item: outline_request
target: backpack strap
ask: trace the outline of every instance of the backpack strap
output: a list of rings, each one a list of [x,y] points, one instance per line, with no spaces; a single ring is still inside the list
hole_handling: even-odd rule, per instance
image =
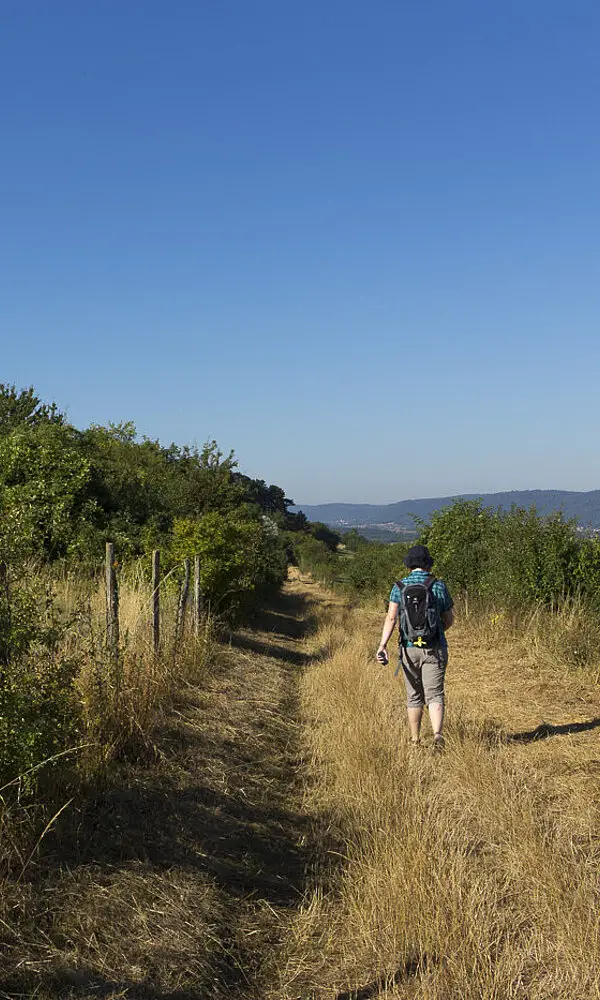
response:
[[[430,590],[435,582],[437,582],[437,578],[435,576],[431,575],[430,575],[428,579],[424,584],[428,591],[429,590]]]

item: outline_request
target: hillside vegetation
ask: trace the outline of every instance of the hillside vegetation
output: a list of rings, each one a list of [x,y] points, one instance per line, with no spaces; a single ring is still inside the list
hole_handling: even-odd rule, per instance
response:
[[[286,574],[290,536],[311,531],[303,515],[289,514],[290,501],[282,488],[240,474],[234,454],[224,455],[213,440],[198,448],[138,438],[132,423],[78,429],[52,404],[45,404],[33,390],[0,384],[0,785],[29,787],[46,775],[45,760],[71,764],[73,748],[86,746],[88,763],[92,745],[97,762],[147,742],[149,724],[187,669],[204,659],[204,640],[213,627],[241,619],[281,586]],[[205,614],[201,642],[174,634],[179,584],[184,558],[199,557],[201,592]],[[102,583],[105,542],[114,542],[120,587],[121,641],[118,650],[109,651]],[[162,573],[163,639],[156,656],[151,647],[151,552],[160,548]]]

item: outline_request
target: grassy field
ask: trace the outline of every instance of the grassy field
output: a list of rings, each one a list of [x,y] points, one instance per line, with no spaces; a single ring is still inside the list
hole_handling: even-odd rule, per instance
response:
[[[85,788],[64,789],[66,807],[33,854],[16,859],[10,823],[5,823],[3,889],[0,917],[0,996],[116,1000],[369,1000],[376,997],[428,1000],[583,1000],[600,997],[599,862],[600,691],[595,673],[578,669],[572,608],[543,643],[543,623],[530,621],[524,639],[503,621],[460,612],[450,636],[447,748],[443,755],[407,743],[403,690],[391,671],[373,660],[383,617],[381,609],[354,609],[294,571],[282,597],[248,628],[238,630],[179,678],[165,663],[166,698],[155,699],[151,672],[144,682],[153,709],[145,716],[130,698],[128,713],[147,731],[144,744],[153,750],[135,762],[117,758]],[[141,617],[131,594],[130,629]]]
[[[558,662],[540,646],[540,623],[530,622],[534,642],[524,641],[495,621],[458,615],[459,624],[450,634],[447,749],[443,756],[407,745],[403,693],[392,673],[373,662],[382,613],[358,610],[325,626],[324,633],[334,655],[313,665],[302,680],[302,701],[310,759],[309,808],[326,820],[342,855],[333,890],[308,896],[290,931],[272,1000],[308,997],[363,1000],[377,996],[426,1000],[588,998],[600,997],[599,859],[600,691],[595,677],[562,660]],[[571,618],[566,620],[553,626],[564,633]]]

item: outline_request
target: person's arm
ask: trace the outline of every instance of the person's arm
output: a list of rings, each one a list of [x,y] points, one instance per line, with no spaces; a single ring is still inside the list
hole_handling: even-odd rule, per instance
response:
[[[454,623],[454,613],[452,607],[450,609],[442,613],[441,618],[444,629],[446,631],[451,628]]]
[[[396,602],[390,601],[382,632],[381,641],[379,646],[377,652],[386,652],[386,646],[393,631],[398,617],[398,610],[399,606]]]

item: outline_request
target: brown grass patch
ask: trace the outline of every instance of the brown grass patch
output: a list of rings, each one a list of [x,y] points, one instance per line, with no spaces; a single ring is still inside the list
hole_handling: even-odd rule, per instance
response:
[[[270,998],[277,1000],[316,998],[418,997],[427,1000],[598,998],[600,994],[598,902],[600,893],[597,778],[600,749],[600,700],[593,679],[538,662],[506,637],[500,649],[481,642],[477,629],[463,623],[450,636],[448,749],[440,758],[423,749],[413,752],[406,742],[403,690],[374,660],[382,616],[358,611],[338,634],[333,655],[309,669],[302,686],[312,773],[309,803],[344,843],[336,889],[312,894],[294,921]],[[561,728],[567,722],[582,728]]]
[[[310,612],[301,588],[295,586],[250,629],[234,632],[227,643],[214,647],[201,675],[185,674],[178,690],[170,689],[171,712],[154,713],[147,737],[156,751],[134,763],[117,759],[75,791],[74,801],[47,836],[20,879],[6,877],[0,913],[0,937],[4,948],[0,974],[0,996],[34,996],[40,1000],[63,998],[122,997],[139,1000],[191,1000],[263,996],[267,959],[280,943],[286,915],[302,898],[313,849],[310,825],[301,810],[299,726],[297,715],[297,679],[310,654],[303,635]]]

